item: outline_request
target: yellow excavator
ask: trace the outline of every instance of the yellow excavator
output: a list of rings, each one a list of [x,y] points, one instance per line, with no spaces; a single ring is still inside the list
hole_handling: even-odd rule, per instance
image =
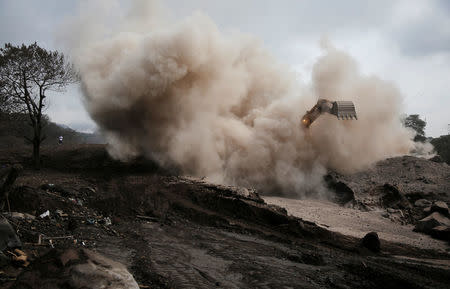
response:
[[[301,122],[304,128],[308,128],[321,114],[325,113],[329,113],[335,115],[339,119],[348,119],[346,120],[355,119],[356,121],[357,117],[355,107],[352,101],[334,101],[334,102],[324,99],[319,99],[316,105],[303,116]]]

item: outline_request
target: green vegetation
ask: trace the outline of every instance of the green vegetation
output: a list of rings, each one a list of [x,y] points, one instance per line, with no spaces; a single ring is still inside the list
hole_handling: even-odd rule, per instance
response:
[[[450,135],[444,135],[437,138],[433,138],[430,142],[434,146],[435,150],[442,158],[447,164],[450,164]]]
[[[416,137],[415,135],[414,141],[418,141],[423,142],[426,140],[425,133],[426,122],[420,118],[418,114],[414,114],[407,116],[404,121],[404,125],[413,129],[416,131]]]

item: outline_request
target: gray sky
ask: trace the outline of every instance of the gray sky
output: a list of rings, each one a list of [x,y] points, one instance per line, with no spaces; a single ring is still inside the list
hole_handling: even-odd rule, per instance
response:
[[[427,122],[427,136],[436,136],[447,134],[450,121],[450,0],[389,0],[367,1],[356,0],[340,1],[310,0],[306,1],[284,0],[229,0],[225,1],[205,0],[167,0],[167,6],[174,15],[180,18],[189,15],[194,11],[201,10],[210,16],[222,30],[236,30],[254,35],[282,62],[286,63],[299,72],[304,81],[308,81],[313,64],[321,52],[319,42],[324,36],[338,48],[345,50],[358,60],[361,70],[368,75],[373,74],[383,79],[391,81],[400,89],[404,96],[405,114],[419,113]],[[51,49],[59,49],[54,37],[64,18],[75,13],[79,1],[71,0],[27,0],[0,0],[0,44],[7,42],[17,44],[37,41],[39,45]],[[81,131],[89,131],[94,129],[95,125],[84,110],[78,87],[71,87],[65,94],[51,95],[48,113],[53,121],[64,124]]]

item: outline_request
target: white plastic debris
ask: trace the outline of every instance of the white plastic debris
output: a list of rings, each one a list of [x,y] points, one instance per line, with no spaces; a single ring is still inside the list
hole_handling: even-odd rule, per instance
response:
[[[47,211],[41,214],[40,217],[41,218],[50,217],[50,212],[48,209]]]

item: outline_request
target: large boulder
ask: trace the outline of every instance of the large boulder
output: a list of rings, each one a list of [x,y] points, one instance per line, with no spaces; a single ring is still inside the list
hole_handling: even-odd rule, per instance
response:
[[[24,288],[33,289],[43,288],[52,289],[62,288],[81,289],[108,288],[121,289],[139,289],[139,286],[123,264],[118,263],[87,249],[70,249],[64,250],[52,249],[48,253],[34,261],[22,274],[18,276],[16,281],[11,288],[14,289]]]
[[[403,209],[409,208],[412,206],[411,205],[407,199],[400,190],[395,186],[387,183],[383,185],[383,189],[384,193],[381,198],[381,202],[384,207],[387,207]]]
[[[450,225],[450,220],[438,212],[435,212],[430,215],[418,221],[415,227],[415,231],[427,233],[431,233],[432,229],[438,226],[444,226],[449,227]]]

